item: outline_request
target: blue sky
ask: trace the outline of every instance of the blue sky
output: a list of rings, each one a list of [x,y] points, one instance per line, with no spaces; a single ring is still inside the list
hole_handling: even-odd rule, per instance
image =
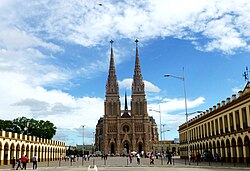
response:
[[[103,116],[105,92],[105,88],[108,72],[110,52],[110,39],[114,40],[114,51],[116,70],[119,82],[121,102],[123,106],[125,89],[127,89],[127,94],[131,96],[131,81],[133,74],[135,58],[135,39],[139,39],[139,52],[142,74],[145,82],[148,104],[148,108],[161,111],[162,124],[167,124],[164,128],[171,130],[163,135],[163,139],[172,139],[178,137],[178,126],[185,122],[185,115],[183,87],[183,81],[172,78],[164,78],[163,75],[167,73],[182,77],[182,68],[184,66],[187,91],[188,113],[200,110],[204,111],[217,104],[244,88],[245,81],[242,75],[250,60],[250,3],[246,0],[208,0],[164,0],[146,1],[130,0],[124,1],[106,0],[94,1],[56,0],[0,0],[0,100],[0,119],[12,119],[22,116],[38,119],[49,120],[59,127],[54,139],[64,141],[68,145],[83,144],[83,130],[81,125],[85,125],[84,133],[85,137],[85,144],[91,144],[93,140],[93,132],[98,119]],[[159,126],[159,112],[148,111],[156,120]],[[191,114],[190,118],[196,116]]]

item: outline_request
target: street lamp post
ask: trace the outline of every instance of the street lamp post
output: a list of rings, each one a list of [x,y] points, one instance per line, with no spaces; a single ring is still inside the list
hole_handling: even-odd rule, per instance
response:
[[[92,155],[94,153],[95,149],[95,132],[91,132],[93,133],[93,146]]]
[[[84,129],[85,125],[82,125],[83,131],[83,141],[82,154],[82,164],[83,166],[84,154]]]
[[[160,113],[159,114],[160,126],[159,124],[160,128],[159,126],[160,130],[160,141],[162,141],[162,134],[161,125],[162,127],[161,120],[161,115],[160,104],[159,106],[159,110],[148,109],[150,110],[148,111],[152,111]]]
[[[169,129],[164,130],[164,127],[168,124],[162,124],[163,130],[162,128],[162,133],[164,133],[163,135],[163,139],[166,140],[165,138],[165,132],[170,131]]]
[[[162,132],[161,125],[162,127],[161,120],[161,113],[160,104],[159,106],[159,110],[148,109],[150,110],[148,111],[152,111],[157,112],[159,113],[160,121],[160,143],[162,140]],[[161,156],[163,151],[162,150],[162,143],[161,146]],[[161,162],[163,165],[162,161],[163,162],[162,160],[162,156],[161,158]],[[159,149],[158,148],[158,150],[159,150]]]
[[[186,128],[187,144],[188,148],[187,153],[189,160],[189,165],[190,163],[190,150],[189,139],[188,124],[188,117],[187,108],[187,104],[186,89],[185,77],[184,72],[184,66],[183,68],[183,76],[181,77],[168,74],[165,74],[164,77],[171,77],[182,80],[183,82],[184,87],[184,91],[185,107],[186,123]]]

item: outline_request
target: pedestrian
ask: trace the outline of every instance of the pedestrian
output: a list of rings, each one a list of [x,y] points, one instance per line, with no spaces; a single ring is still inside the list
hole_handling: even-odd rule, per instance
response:
[[[136,156],[137,158],[137,164],[140,165],[140,154],[138,152]]]
[[[16,162],[15,157],[13,157],[12,162],[12,168],[15,168],[15,164]]]
[[[201,160],[201,155],[198,151],[197,158],[197,162],[200,162]]]
[[[193,151],[191,154],[191,158],[192,162],[195,162],[195,155]]]
[[[132,163],[133,156],[132,152],[129,157],[130,159],[130,163]]]
[[[17,165],[16,170],[20,169],[18,168],[22,169],[21,164],[21,159],[20,157],[17,161]]]
[[[150,158],[150,164],[154,164],[154,157],[153,153],[151,153]]]
[[[168,163],[172,164],[172,154],[170,153],[168,153],[167,158],[168,156],[168,160],[167,164],[170,164]]]
[[[27,155],[25,155],[21,157],[22,169],[26,170],[26,168],[28,160]]]
[[[33,170],[36,169],[37,169],[37,158],[36,154],[35,154],[32,159],[33,165]]]

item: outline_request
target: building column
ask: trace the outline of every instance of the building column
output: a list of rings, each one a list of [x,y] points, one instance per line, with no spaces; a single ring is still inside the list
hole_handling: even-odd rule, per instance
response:
[[[226,156],[223,156],[223,149],[220,143],[220,150],[219,148],[220,153],[219,153],[221,158]]]
[[[242,154],[243,152],[243,156],[244,164],[246,161],[246,156],[247,158],[246,149],[245,145],[243,145],[243,149]],[[244,142],[243,141],[243,143],[244,143]]]
[[[236,111],[234,111],[232,112],[233,118],[233,124],[235,132],[237,130],[236,123],[237,125],[236,121],[236,117],[235,114],[236,116]]]
[[[209,121],[210,128],[209,129],[209,137],[212,136],[212,123],[213,122]]]
[[[208,125],[208,121],[206,124],[206,136],[209,137],[210,135],[209,136],[210,133]]]
[[[240,152],[239,154],[239,150],[240,146],[239,148],[238,144],[236,144],[236,156],[233,157],[236,158],[236,162],[239,162]]]
[[[231,145],[229,149],[230,149],[231,158],[231,162],[233,162],[235,157],[236,157],[235,155],[234,157],[233,145],[232,147],[232,142],[230,142],[231,144],[229,145]],[[237,151],[236,150],[236,154],[237,156]]]
[[[248,105],[244,107],[246,107],[246,111],[247,119],[246,117],[247,120],[247,124],[249,128],[250,126],[250,106]]]
[[[231,132],[231,127],[229,114],[226,114],[227,119],[228,123],[228,131]]]
[[[225,133],[225,124],[224,115],[222,115],[222,125],[223,133]]]
[[[117,137],[115,138],[117,138],[116,142],[116,146],[115,153],[117,153],[121,154],[120,149],[121,145],[120,142],[121,144],[120,135],[120,128],[121,130],[120,126],[121,128],[120,124],[120,120],[118,118],[117,121]]]
[[[218,135],[216,133],[216,120],[217,120],[217,126],[218,124],[218,119],[216,119],[213,120],[214,126],[213,124],[214,130],[214,135]]]
[[[206,130],[206,127],[204,123],[203,125],[203,137],[207,136],[206,135],[205,132],[206,134],[205,128]]]
[[[0,149],[0,165],[3,165],[4,163],[4,148]]]
[[[240,129],[243,130],[243,119],[242,112],[242,108],[240,108],[239,111],[239,119],[240,125]]]
[[[221,133],[221,127],[220,122],[220,118],[221,117],[217,118],[218,128],[218,132],[220,136]]]
[[[10,156],[11,152],[9,148],[8,150],[8,156],[7,161],[7,165],[10,165],[10,163],[11,157],[10,159],[11,155]]]
[[[201,139],[200,138],[200,125],[198,125],[197,130],[197,140]]]

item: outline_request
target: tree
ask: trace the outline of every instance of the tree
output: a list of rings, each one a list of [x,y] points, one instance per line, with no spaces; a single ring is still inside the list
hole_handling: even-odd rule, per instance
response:
[[[16,133],[28,135],[35,136],[42,138],[48,139],[52,139],[56,132],[56,126],[54,126],[54,124],[49,121],[45,121],[41,120],[38,121],[34,119],[29,119],[25,117],[20,117],[13,120],[14,121],[6,120],[0,120],[0,129],[3,130]]]

